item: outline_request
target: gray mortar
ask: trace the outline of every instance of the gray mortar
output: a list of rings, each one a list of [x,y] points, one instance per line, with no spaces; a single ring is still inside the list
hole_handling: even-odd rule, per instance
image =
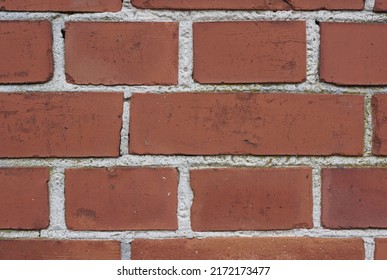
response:
[[[50,82],[43,84],[25,85],[0,85],[0,93],[11,92],[35,92],[84,91],[123,92],[125,97],[123,108],[120,153],[120,158],[46,159],[0,159],[0,167],[50,167],[49,195],[50,199],[50,227],[44,230],[33,231],[0,230],[0,238],[36,238],[41,237],[53,239],[86,239],[117,240],[121,241],[122,259],[130,259],[130,242],[136,238],[196,238],[237,236],[246,237],[254,236],[267,237],[292,237],[297,236],[346,238],[350,237],[363,238],[365,245],[366,259],[373,259],[374,251],[374,237],[387,237],[387,230],[382,229],[342,230],[330,230],[321,228],[321,167],[387,167],[387,158],[377,157],[371,155],[372,124],[371,107],[371,95],[377,93],[387,93],[387,87],[354,87],[338,86],[320,82],[318,72],[320,36],[318,22],[354,22],[387,23],[387,14],[372,12],[375,0],[366,0],[365,10],[356,12],[340,11],[325,11],[303,12],[295,11],[164,11],[135,9],[128,0],[124,0],[124,8],[119,13],[72,14],[50,13],[1,12],[2,20],[48,20],[52,22],[53,35],[54,77]],[[364,157],[347,157],[339,156],[317,157],[293,156],[189,156],[137,156],[128,154],[129,112],[130,95],[137,92],[142,93],[147,92],[155,94],[181,92],[274,92],[296,93],[361,94],[365,96],[365,110]],[[314,228],[310,230],[302,229],[278,231],[197,232],[193,232],[190,223],[190,212],[193,196],[189,181],[189,170],[197,168],[220,167],[257,167],[266,168],[295,167],[312,166],[313,176],[313,216]],[[65,46],[61,31],[67,21],[150,22],[179,22],[179,86],[110,86],[74,85],[66,83],[64,52]],[[64,169],[69,168],[96,167],[111,167],[114,166],[139,167],[168,167],[177,168],[179,172],[178,201],[178,231],[71,231],[66,228],[64,202]],[[303,19],[307,25],[307,81],[300,84],[259,84],[237,85],[200,85],[192,79],[193,62],[192,23],[206,21],[294,21]]]

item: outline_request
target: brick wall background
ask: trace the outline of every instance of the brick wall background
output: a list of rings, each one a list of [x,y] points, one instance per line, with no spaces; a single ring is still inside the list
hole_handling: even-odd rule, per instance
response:
[[[169,0],[61,1],[1,0],[0,8],[0,259],[327,259],[387,259],[387,52],[387,0],[314,0],[241,0],[191,1]]]

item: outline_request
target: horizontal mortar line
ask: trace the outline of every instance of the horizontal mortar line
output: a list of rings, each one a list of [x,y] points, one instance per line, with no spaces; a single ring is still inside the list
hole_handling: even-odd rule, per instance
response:
[[[320,157],[312,157],[283,156],[279,157],[261,156],[230,156],[232,155],[221,156],[146,156],[124,155],[118,158],[76,158],[72,159],[68,158],[58,159],[53,158],[41,159],[30,159],[26,158],[20,159],[0,159],[0,167],[59,167],[66,168],[93,167],[136,166],[140,167],[151,166],[180,166],[184,164],[194,167],[224,166],[268,167],[307,166],[352,166],[364,167],[367,165],[371,167],[376,166],[382,166],[387,167],[387,157],[344,157],[340,156]]]

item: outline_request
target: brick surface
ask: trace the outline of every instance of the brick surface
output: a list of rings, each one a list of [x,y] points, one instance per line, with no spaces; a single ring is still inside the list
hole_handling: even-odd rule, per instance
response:
[[[192,170],[190,176],[191,185],[194,193],[194,199],[191,212],[191,226],[194,231],[233,230],[270,230],[300,228],[313,228],[312,215],[312,173],[310,168],[292,168],[284,169],[208,169]]]
[[[122,0],[54,0],[16,0],[2,0],[0,4],[1,6],[0,10],[9,11],[54,11],[71,12],[75,11],[82,12],[115,12],[121,10],[122,6]]]
[[[269,260],[347,260],[364,259],[364,247],[362,239],[344,239],[322,238],[234,238],[182,239],[154,240],[133,240],[131,248],[131,253],[132,259],[139,260],[155,259],[178,260],[204,260],[208,259],[213,260],[232,260],[243,259],[252,260],[256,259]]]
[[[375,260],[387,260],[387,239],[383,239],[377,238],[379,239],[375,239],[375,257],[374,255]]]
[[[181,0],[132,0],[132,5],[138,8],[149,9],[180,9],[184,10],[199,9],[219,9],[242,10],[318,10],[322,9],[333,10],[362,10],[364,7],[364,0],[286,0],[288,1],[280,0],[269,1],[265,0],[241,0],[237,1],[233,0],[194,0],[196,1],[188,0],[183,1]]]
[[[38,240],[0,240],[0,260],[119,260],[121,256],[120,242],[116,241],[95,241],[73,240],[47,240],[42,239]]]
[[[66,24],[65,57],[67,82],[77,84],[96,84],[113,85],[120,84],[133,85],[140,84],[151,85],[160,84],[164,85],[177,84],[178,74],[178,23],[151,23],[141,22],[137,23],[131,22],[122,23],[86,22],[71,22]]]
[[[380,94],[376,94],[378,95],[373,95],[372,100],[372,104],[373,126],[373,131],[372,150],[373,154],[378,156],[387,155],[387,96]]]
[[[387,10],[387,1],[385,0],[376,0],[375,2],[374,11],[379,12],[386,12]]]
[[[48,227],[49,223],[48,187],[47,183],[49,179],[48,169],[44,168],[0,168],[0,229],[43,229]]]
[[[322,169],[322,222],[324,227],[331,228],[387,228],[387,169],[383,168],[339,168],[335,169]]]
[[[286,94],[255,94],[243,93],[185,94],[134,94],[131,100],[130,133],[130,152],[136,154],[175,154],[198,155],[231,154],[274,155],[330,155],[334,154],[349,155],[361,155],[363,151],[363,97],[354,95]]]
[[[6,93],[0,94],[0,158],[36,157],[96,157],[119,156],[121,121],[123,102],[123,95],[119,93],[106,93],[89,92],[85,93]]]
[[[49,81],[53,74],[52,41],[52,37],[51,24],[47,21],[0,21],[0,84],[40,83]]]
[[[305,81],[306,77],[306,27],[305,22],[220,22],[214,23],[193,23],[194,51],[194,79],[200,83],[216,84],[223,83],[299,83]]]
[[[387,24],[361,23],[320,23],[321,33],[320,78],[323,81],[340,85],[387,85],[387,65],[385,62],[387,59]]]
[[[168,168],[151,169],[147,168],[116,168],[112,169],[79,169],[67,170],[65,182],[66,188],[66,221],[69,228],[73,230],[168,230],[177,230],[177,170]]]

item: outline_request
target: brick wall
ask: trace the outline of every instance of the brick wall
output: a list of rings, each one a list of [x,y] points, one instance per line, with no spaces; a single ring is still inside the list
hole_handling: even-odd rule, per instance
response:
[[[0,259],[387,259],[387,47],[387,0],[287,0],[217,0],[213,1],[149,0],[105,0],[60,1],[2,0],[0,7]]]

